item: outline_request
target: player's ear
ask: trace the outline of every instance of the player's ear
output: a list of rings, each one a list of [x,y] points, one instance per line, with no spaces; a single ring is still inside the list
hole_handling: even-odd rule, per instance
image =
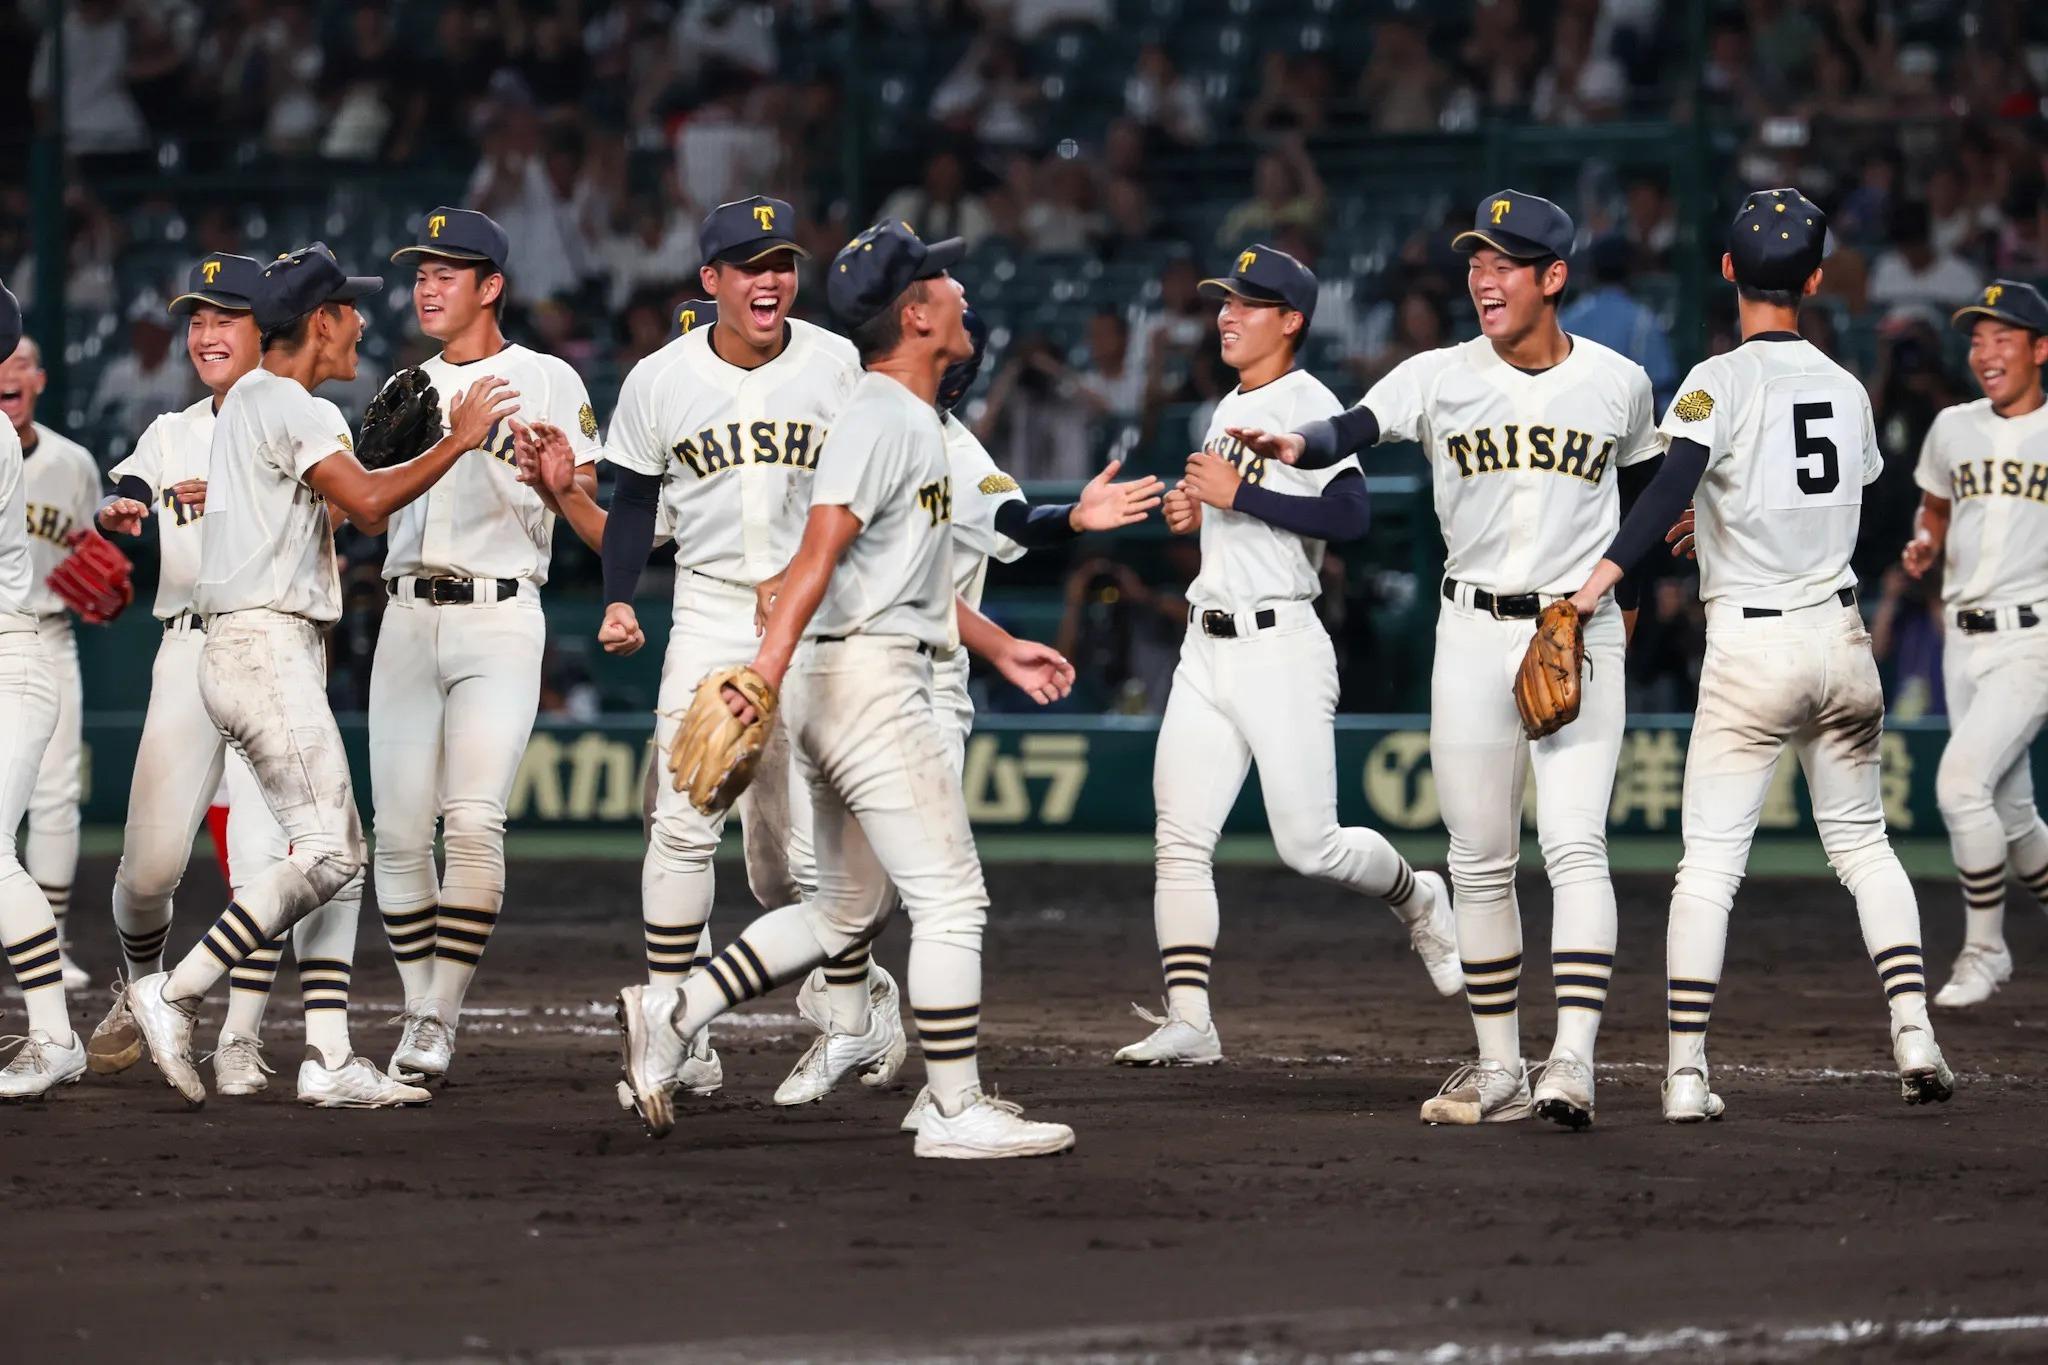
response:
[[[1287,309],[1283,316],[1283,335],[1299,343],[1306,324],[1305,316],[1299,310]]]
[[[1721,274],[1723,279],[1731,284],[1735,282],[1736,278],[1732,261],[1732,256],[1724,252],[1721,259]]]
[[[503,273],[493,273],[484,279],[480,288],[480,302],[487,307],[501,301],[504,294],[506,282]]]
[[[1801,296],[1811,296],[1817,293],[1819,287],[1823,277],[1823,269],[1817,266],[1812,273],[1804,282],[1801,288]]]
[[[700,268],[700,284],[707,297],[716,298],[719,279],[719,269],[715,263],[705,263]]]
[[[1553,299],[1561,297],[1564,292],[1568,278],[1569,266],[1561,257],[1552,260],[1545,269],[1539,282],[1539,287],[1544,299]]]
[[[2036,333],[2032,335],[2031,349],[2034,360],[2037,367],[2048,367],[2048,333]]]

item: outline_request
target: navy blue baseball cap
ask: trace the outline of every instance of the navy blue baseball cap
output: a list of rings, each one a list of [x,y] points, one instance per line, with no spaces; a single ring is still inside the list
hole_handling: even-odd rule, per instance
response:
[[[1229,276],[1200,280],[1197,291],[1204,297],[1217,298],[1232,296],[1256,303],[1284,305],[1302,313],[1307,320],[1313,318],[1319,287],[1316,275],[1292,255],[1264,244],[1255,244],[1240,252]]]
[[[942,374],[937,394],[937,407],[943,412],[950,412],[965,396],[976,380],[984,360],[990,336],[989,324],[970,306],[963,312],[963,325],[973,345],[972,356],[948,366]]]
[[[2000,278],[1984,288],[1978,301],[1960,308],[1952,315],[1951,326],[1967,333],[1980,318],[1989,318],[2042,335],[2048,335],[2048,302],[2036,287],[2024,282]]]
[[[23,319],[18,300],[4,285],[0,283],[0,361],[12,355],[18,345],[23,333]]]
[[[1562,207],[1547,199],[1512,189],[1505,189],[1483,198],[1476,207],[1473,227],[1453,237],[1452,249],[1469,254],[1487,247],[1517,260],[1531,261],[1553,256],[1562,259],[1568,258],[1577,232],[1572,218]]]
[[[497,222],[482,212],[445,206],[434,209],[420,221],[417,242],[397,249],[390,258],[394,263],[409,254],[492,264],[503,274],[509,257],[509,238]]]
[[[253,306],[252,299],[261,281],[263,266],[253,258],[232,254],[216,254],[205,257],[189,270],[185,291],[171,300],[168,311],[180,315],[189,315],[202,305],[233,311],[250,311]]]
[[[810,256],[791,235],[796,226],[796,213],[786,201],[758,195],[716,206],[702,221],[699,240],[701,258],[705,265],[721,261],[740,264],[751,263],[778,251],[792,251],[801,259]]]
[[[283,328],[328,302],[350,302],[379,292],[386,286],[382,277],[348,276],[326,244],[317,242],[278,257],[264,268],[252,299],[252,311],[259,330],[267,335]]]
[[[880,314],[913,283],[940,276],[963,258],[966,250],[963,240],[956,237],[927,245],[908,224],[893,219],[880,221],[858,235],[836,254],[827,282],[828,303],[833,314],[848,326],[859,326]]]
[[[698,329],[707,328],[715,324],[718,316],[718,307],[715,300],[688,300],[678,307],[675,318],[676,336],[680,337]]]
[[[1727,248],[1737,283],[1759,289],[1798,290],[1820,266],[1826,253],[1828,216],[1795,188],[1759,190],[1748,195],[1729,229]]]

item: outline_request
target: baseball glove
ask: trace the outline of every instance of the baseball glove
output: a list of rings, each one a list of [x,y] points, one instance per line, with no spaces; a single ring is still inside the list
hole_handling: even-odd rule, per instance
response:
[[[708,815],[726,810],[744,791],[752,779],[775,718],[779,697],[774,687],[751,667],[730,667],[712,671],[699,684],[669,747],[666,762],[675,792],[686,792],[697,811]],[[744,723],[732,714],[721,694],[728,685],[745,697],[758,714],[753,723]]]
[[[1559,600],[1546,607],[1537,618],[1536,629],[1517,674],[1514,687],[1515,700],[1527,735],[1532,739],[1548,736],[1578,717],[1581,703],[1581,672],[1584,655],[1583,622],[1569,600]]]
[[[443,429],[439,395],[422,369],[413,367],[398,371],[372,398],[365,408],[355,456],[365,468],[378,469],[413,459],[440,441]]]
[[[130,560],[95,530],[82,528],[72,531],[65,543],[72,553],[50,573],[46,583],[70,609],[87,622],[104,625],[120,614],[134,599]]]

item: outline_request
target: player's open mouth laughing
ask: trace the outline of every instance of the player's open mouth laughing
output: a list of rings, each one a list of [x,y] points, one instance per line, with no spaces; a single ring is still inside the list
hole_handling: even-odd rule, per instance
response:
[[[748,305],[749,314],[756,327],[766,330],[774,325],[782,304],[780,294],[773,290],[759,290],[749,296]]]
[[[1498,294],[1490,292],[1481,292],[1477,297],[1477,304],[1482,324],[1498,321],[1505,316],[1506,303],[1504,298]]]
[[[225,344],[205,344],[196,353],[196,360],[203,365],[227,364],[232,353]]]

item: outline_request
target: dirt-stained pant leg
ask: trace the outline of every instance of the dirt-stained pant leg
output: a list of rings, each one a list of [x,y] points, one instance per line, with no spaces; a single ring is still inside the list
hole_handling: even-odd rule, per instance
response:
[[[82,758],[82,680],[70,615],[61,613],[41,618],[38,629],[49,670],[58,690],[59,706],[56,726],[43,752],[27,812],[27,835],[22,861],[47,896],[62,932],[79,858],[83,781]]]
[[[2007,870],[2036,888],[2048,869],[2048,832],[2035,805],[2029,754],[2048,711],[2048,632],[2036,627],[1972,635],[1953,628],[1947,632],[1943,662],[1951,730],[1937,773],[1936,792],[1964,893],[1969,941],[1987,945],[2002,944]]]
[[[23,992],[30,1028],[43,1030],[58,1040],[71,1036],[61,970],[56,953],[56,922],[49,902],[16,857],[15,836],[29,801],[44,748],[56,726],[59,709],[58,690],[43,649],[33,631],[17,628],[0,630],[0,702],[7,722],[0,725],[0,946],[4,946],[14,980]]]

